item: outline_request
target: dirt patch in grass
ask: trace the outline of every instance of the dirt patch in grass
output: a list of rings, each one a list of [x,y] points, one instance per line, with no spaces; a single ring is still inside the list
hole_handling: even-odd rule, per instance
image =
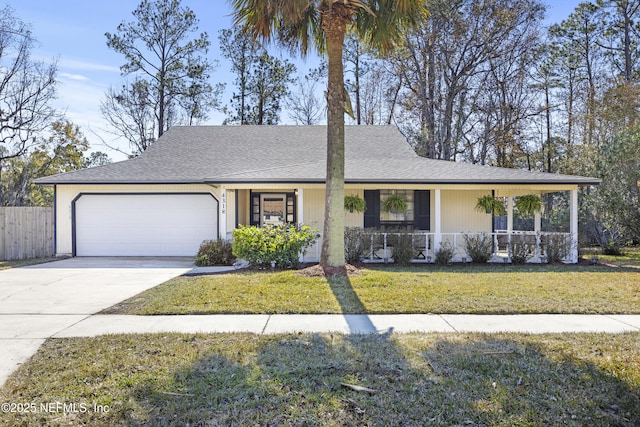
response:
[[[554,334],[537,336],[514,334],[443,334],[358,335],[316,334],[263,336],[247,334],[195,335],[188,334],[116,335],[84,339],[51,339],[7,381],[0,391],[0,402],[34,405],[35,411],[0,411],[0,425],[24,426],[33,425],[61,426],[92,425],[110,426],[301,425],[345,426],[350,425],[510,426],[514,425],[629,426],[640,425],[640,333],[614,334]]]
[[[347,275],[352,276],[360,274],[360,268],[350,264],[347,264],[343,267],[323,267],[318,264],[316,264],[297,271],[298,275],[305,277],[321,277],[342,276]]]

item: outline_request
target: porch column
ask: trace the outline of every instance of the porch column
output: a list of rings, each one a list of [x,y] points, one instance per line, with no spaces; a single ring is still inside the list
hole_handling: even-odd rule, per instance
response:
[[[512,255],[513,221],[514,213],[513,215],[514,207],[514,197],[510,195],[507,199],[507,259],[510,263]]]
[[[297,199],[296,203],[297,225],[301,227],[304,223],[304,193],[302,188],[297,188],[296,191]],[[316,249],[316,259],[320,260],[319,259],[319,244],[317,241],[315,245]],[[299,255],[299,262],[302,263],[306,260],[304,256],[301,252]]]
[[[219,225],[219,235],[221,239],[227,239],[227,196],[225,188],[221,188],[220,192]]]
[[[534,214],[534,229],[536,242],[535,249],[535,257],[538,261],[539,260],[541,255],[540,240],[541,232],[541,212],[537,211]]]
[[[304,224],[304,204],[303,189],[301,188],[296,189],[297,195],[297,222],[299,226]]]
[[[570,223],[571,245],[571,251],[570,260],[573,264],[578,262],[578,189],[576,188],[570,191]]]
[[[513,232],[513,218],[514,202],[514,198],[510,195],[507,199],[507,233],[510,234]]]
[[[441,216],[441,189],[436,189],[434,193],[434,253],[440,250],[442,243]]]

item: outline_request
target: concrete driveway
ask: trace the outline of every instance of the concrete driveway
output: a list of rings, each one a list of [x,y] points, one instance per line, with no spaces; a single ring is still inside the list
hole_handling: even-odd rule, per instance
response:
[[[182,258],[72,258],[44,264],[0,271],[0,386],[4,383],[9,374],[30,357],[46,339],[114,304],[179,275],[189,272],[194,267],[192,259]]]

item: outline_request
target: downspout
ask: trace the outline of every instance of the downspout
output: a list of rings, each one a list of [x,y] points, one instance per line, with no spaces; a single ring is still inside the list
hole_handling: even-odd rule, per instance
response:
[[[53,189],[54,194],[53,197],[53,225],[54,229],[53,238],[53,252],[54,256],[57,256],[57,185],[54,184]]]
[[[237,229],[239,225],[239,190],[237,189],[235,189],[235,228]]]
[[[492,229],[491,227],[492,232],[492,236],[496,232],[495,225],[495,213],[492,209],[491,216],[491,223]],[[491,196],[495,199],[495,190],[492,190],[492,192]]]

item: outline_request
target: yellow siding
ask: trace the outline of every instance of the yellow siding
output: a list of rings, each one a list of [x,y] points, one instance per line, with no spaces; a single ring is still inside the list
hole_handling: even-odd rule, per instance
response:
[[[324,224],[324,203],[325,193],[324,189],[304,189],[303,198],[303,205],[304,203],[303,212],[304,224],[316,228],[321,232]]]
[[[346,215],[345,218],[345,227],[364,227],[364,213],[360,213],[356,212],[351,213],[347,210],[345,210]],[[361,197],[359,198],[364,198],[364,189],[353,189],[345,189],[345,195],[353,195]]]
[[[307,225],[318,228],[319,231],[322,231],[324,220],[324,213],[325,193],[325,189],[304,189],[304,205],[303,216],[305,225]],[[352,227],[363,227],[364,223],[364,217],[363,213],[345,211],[345,226]],[[344,195],[357,195],[364,198],[364,190],[356,188],[347,188]]]
[[[59,255],[68,255],[72,254],[72,227],[71,208],[72,202],[80,193],[189,193],[211,193],[219,202],[220,198],[219,189],[205,184],[181,185],[133,185],[121,184],[119,185],[58,185],[56,191],[56,253]]]
[[[481,190],[464,190],[458,191],[446,190],[441,192],[441,204],[442,212],[441,217],[443,233],[466,232],[471,231],[492,232],[491,216],[484,213],[480,213],[475,210],[475,206],[479,197],[487,194],[487,191]],[[431,206],[432,230],[435,230],[433,222],[435,205],[433,201],[433,192]]]
[[[236,205],[235,190],[226,190],[226,196],[227,202],[226,223],[227,237],[230,237],[235,227],[236,217]]]
[[[484,185],[455,186],[451,185],[434,186],[430,185],[364,185],[346,185],[345,195],[354,194],[364,198],[364,189],[394,188],[399,189],[431,189],[431,231],[435,230],[435,208],[434,193],[436,188],[441,188],[441,216],[443,233],[458,233],[472,231],[492,232],[491,215],[474,211],[478,198],[490,192],[492,187]],[[57,185],[56,214],[57,218],[56,231],[56,244],[57,254],[72,254],[72,245],[71,202],[81,193],[210,193],[220,202],[220,187],[201,184],[169,185],[122,185]],[[304,224],[317,228],[321,233],[323,228],[325,191],[323,185],[312,184],[307,186],[299,186],[303,191],[303,201],[302,214]],[[250,185],[239,185],[232,187],[227,186],[227,231],[231,232],[235,226],[236,218],[236,200],[235,189],[238,188],[238,224],[246,224],[250,223]],[[532,185],[526,186],[507,185],[501,186],[492,186],[497,195],[539,193],[551,190],[560,191],[571,189],[576,186],[565,186],[549,187]],[[255,190],[262,192],[294,192],[296,186],[286,185],[256,185]],[[345,225],[362,227],[364,222],[364,213],[345,213]]]
[[[238,190],[238,224],[243,225],[250,225],[250,190],[242,190]]]

